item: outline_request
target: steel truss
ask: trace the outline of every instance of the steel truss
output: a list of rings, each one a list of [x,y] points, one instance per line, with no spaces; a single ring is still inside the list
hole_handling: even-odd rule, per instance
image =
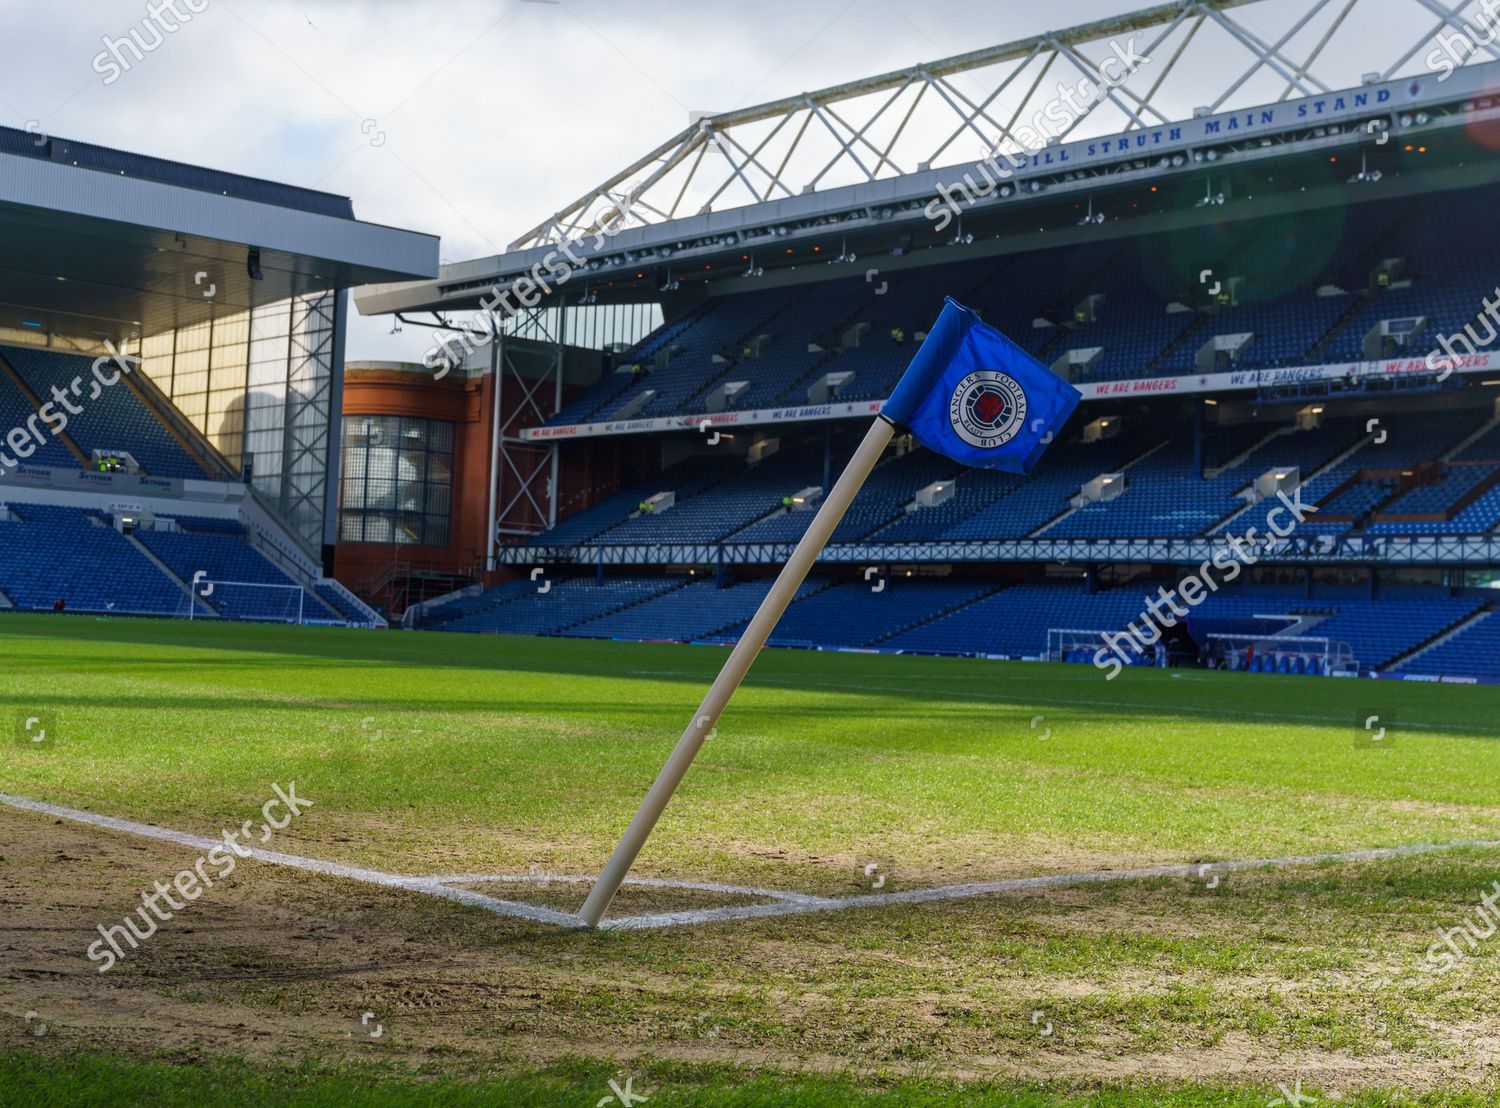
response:
[[[995,154],[1034,152],[1041,144],[1155,127],[1187,104],[1213,113],[1353,87],[1371,70],[1382,80],[1425,69],[1425,53],[1438,33],[1460,33],[1474,20],[1483,0],[1407,0],[1414,18],[1358,18],[1383,0],[1306,0],[1305,11],[1279,0],[1177,0],[1124,15],[701,119],[519,237],[507,250],[557,245],[621,226],[646,225],[981,160]],[[1151,59],[1115,84],[1123,66],[1110,60],[1133,44],[1133,53]],[[1471,60],[1500,59],[1500,44],[1479,42]],[[1363,59],[1360,71],[1350,71],[1350,57]],[[1266,23],[1280,28],[1264,36],[1257,28]],[[1421,26],[1419,38],[1402,28]]]
[[[544,424],[562,406],[564,358],[568,313],[533,309],[521,325],[536,335],[546,335],[549,341],[522,340],[498,334],[491,344],[493,419],[494,430],[490,498],[490,548],[494,552],[503,537],[529,537],[555,526],[557,521],[558,445],[534,443],[521,437],[522,428]]]

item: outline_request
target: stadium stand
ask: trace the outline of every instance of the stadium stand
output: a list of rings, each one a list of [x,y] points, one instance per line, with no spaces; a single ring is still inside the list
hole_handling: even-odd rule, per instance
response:
[[[108,388],[98,388],[91,369],[93,359],[27,347],[2,347],[0,355],[44,403],[56,388],[68,394],[74,381],[83,381],[81,393],[75,395],[79,412],[68,417],[66,432],[87,456],[94,449],[105,451],[128,451],[146,473],[153,476],[198,479],[208,476],[159,419],[145,406],[123,380]],[[67,465],[77,465],[76,459],[68,458]]]
[[[1016,657],[1043,655],[1049,629],[1117,631],[1138,618],[1149,590],[1126,588],[1090,595],[1078,580],[1054,580],[1023,583],[997,592],[888,640],[888,647],[914,652],[980,654]]]
[[[249,582],[276,588],[257,589],[220,585],[194,609],[199,618],[321,622],[370,625],[373,616],[334,582],[314,582],[310,588],[297,582],[252,545],[240,520],[201,516],[156,517],[156,529],[136,529],[127,535],[117,529],[109,512],[9,500],[0,515],[0,607],[50,613],[61,600],[66,612],[113,613],[120,615],[188,616],[190,603],[187,585],[200,570],[210,582]]]
[[[1253,520],[1243,495],[1264,472],[1294,465],[1323,497],[1322,511],[1342,518],[1317,527],[1329,535],[1350,529],[1469,532],[1500,526],[1500,461],[1492,460],[1496,428],[1487,408],[1398,411],[1380,416],[1385,438],[1369,435],[1364,417],[1330,415],[1314,430],[1266,420],[1218,428],[1203,441],[1201,475],[1195,472],[1188,427],[1180,418],[1126,416],[1117,435],[1088,443],[1071,433],[1033,478],[975,470],[954,474],[952,464],[919,448],[889,459],[876,470],[834,542],[910,543],[931,539],[1024,537],[1179,537],[1229,532]],[[883,594],[866,581],[823,576],[804,585],[772,639],[772,645],[1036,657],[1047,652],[1049,630],[1118,631],[1139,618],[1145,599],[1168,580],[1089,592],[1077,578],[1010,585],[980,578],[891,577]],[[1500,655],[1488,648],[1499,623],[1483,618],[1492,602],[1480,589],[1461,595],[1431,588],[1405,593],[1310,584],[1302,586],[1249,585],[1215,594],[1192,617],[1193,632],[1294,633],[1347,644],[1363,671],[1405,667],[1411,657],[1449,672],[1500,678]],[[449,609],[444,626],[455,629],[720,642],[733,640],[765,593],[766,579],[730,586],[637,574],[598,585],[584,580],[557,586],[563,606],[537,596],[528,582],[502,587]],[[658,518],[634,516],[607,527],[607,517],[631,508],[628,496],[606,501],[580,532],[655,542],[668,535],[709,543],[794,542],[813,513],[774,508],[780,494],[817,481],[822,458],[806,443],[789,447],[756,466],[721,460],[696,494]],[[1105,504],[1072,510],[1068,501],[1090,477],[1121,469],[1128,475],[1128,492]],[[1255,662],[1256,672],[1319,673],[1322,662],[1294,653]],[[917,489],[956,480],[954,496],[936,507],[911,510]],[[1385,515],[1450,516],[1446,521],[1378,522]]]
[[[190,583],[199,572],[205,575],[203,580],[217,583],[213,593],[203,596],[207,603],[225,619],[290,621],[316,613],[328,614],[320,598],[291,578],[239,535],[215,531],[177,532],[162,530],[137,530],[134,537],[182,580]],[[234,587],[238,586],[277,586],[273,588]],[[300,586],[300,605],[296,590]]]
[[[1047,655],[1050,631],[1120,632],[1130,627],[1151,635],[1142,616],[1146,602],[1171,582],[1149,579],[1093,592],[1077,577],[1010,584],[999,580],[953,576],[847,580],[822,574],[805,582],[769,642],[774,646],[1035,658]],[[1435,664],[1445,672],[1500,677],[1500,653],[1490,649],[1500,622],[1485,619],[1489,598],[1422,589],[1375,597],[1356,589],[1240,585],[1215,594],[1193,610],[1187,623],[1200,645],[1208,633],[1228,631],[1245,635],[1279,635],[1295,624],[1296,635],[1348,645],[1360,670],[1373,672],[1394,666],[1418,673]],[[437,629],[514,634],[539,634],[654,641],[733,643],[769,589],[771,577],[740,583],[634,574],[608,578],[581,577],[555,582],[543,593],[531,581],[517,581],[444,607]],[[1312,658],[1293,655],[1268,662],[1265,672],[1312,673]],[[1065,660],[1092,663],[1094,646]]]
[[[0,368],[0,422],[5,430],[17,427],[26,427],[29,420],[37,418],[37,411],[12,378]],[[16,459],[26,465],[63,469],[80,467],[81,463],[63,443],[49,435],[28,459]],[[12,453],[13,449],[8,445],[3,448],[6,453]]]
[[[0,519],[0,590],[14,608],[47,611],[61,598],[69,611],[144,614],[171,614],[185,607],[183,590],[160,572],[147,557],[100,516],[75,509],[10,502],[8,518]]]
[[[1072,351],[1099,351],[1074,377],[1085,381],[1200,372],[1199,352],[1217,336],[1248,334],[1250,341],[1218,368],[1260,369],[1357,360],[1368,356],[1367,338],[1386,319],[1421,323],[1380,341],[1378,355],[1426,354],[1440,334],[1456,333],[1472,321],[1494,286],[1473,236],[1494,234],[1449,217],[1454,205],[1484,203],[1479,191],[1468,190],[1416,202],[1364,204],[1357,218],[1336,209],[1224,225],[1215,236],[1193,230],[1129,240],[1036,250],[993,259],[971,260],[883,273],[880,293],[857,277],[716,298],[667,323],[615,361],[628,372],[610,373],[548,421],[560,425],[622,413],[643,417],[809,403],[807,388],[827,373],[853,374],[835,395],[842,400],[883,398],[908,362],[917,338],[952,294],[1049,365]],[[1402,263],[1389,283],[1374,282],[1374,267],[1386,258]],[[1223,291],[1211,296],[1197,278],[1214,272]],[[749,386],[726,399],[715,391],[734,380]]]
[[[1459,676],[1477,678],[1495,678],[1500,670],[1500,612],[1492,610],[1480,614],[1455,634],[1408,660],[1398,668],[1405,673]]]
[[[544,592],[530,581],[515,582],[484,592],[480,597],[446,606],[441,610],[442,630],[541,635],[554,635],[599,618],[643,602],[662,593],[682,588],[688,579],[641,576],[607,578],[602,582],[590,577],[551,582]]]

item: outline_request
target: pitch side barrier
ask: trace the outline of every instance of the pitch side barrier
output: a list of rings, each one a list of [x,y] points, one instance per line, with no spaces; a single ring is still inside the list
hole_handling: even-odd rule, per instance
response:
[[[1030,539],[924,542],[901,544],[858,543],[829,545],[818,559],[823,565],[850,565],[994,563],[1138,563],[1200,565],[1230,544],[1216,536],[1184,539]],[[1492,566],[1500,563],[1500,536],[1412,536],[1292,535],[1282,541],[1271,562],[1312,564]],[[720,566],[781,564],[789,554],[792,544],[688,543],[536,545],[502,547],[497,554],[497,563],[513,567],[560,566],[597,567],[626,566]]]

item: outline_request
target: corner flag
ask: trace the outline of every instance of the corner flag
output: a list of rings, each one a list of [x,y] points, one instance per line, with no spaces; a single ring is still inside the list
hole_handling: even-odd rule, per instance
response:
[[[1029,474],[1056,433],[1082,400],[1079,392],[999,332],[983,323],[975,313],[948,297],[940,317],[880,413],[883,418],[910,431],[925,447],[967,465]]]
[[[1028,474],[1081,399],[1080,393],[950,297],[935,324],[770,589],[642,803],[578,914],[582,925],[596,928],[662,813],[743,678],[898,428],[908,430],[925,446],[964,464]]]

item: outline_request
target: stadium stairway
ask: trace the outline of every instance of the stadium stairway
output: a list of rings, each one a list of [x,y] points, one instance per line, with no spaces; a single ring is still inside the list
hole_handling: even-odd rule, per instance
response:
[[[7,502],[8,510],[0,521],[0,584],[15,609],[50,611],[57,599],[65,600],[67,611],[146,615],[171,615],[183,607],[179,586],[162,573],[98,513],[48,505]]]
[[[1394,668],[1404,674],[1482,678],[1500,681],[1500,612],[1486,608],[1419,651],[1401,660]]]
[[[1119,472],[1127,474],[1127,490],[1115,501],[1107,502],[1114,504],[1130,495],[1129,474],[1132,469],[1145,463],[1160,452],[1169,448],[1171,442],[1163,440],[1120,466]],[[1071,505],[1069,507],[1028,534],[1027,538],[1040,538],[1089,506]]]
[[[971,604],[996,590],[996,586],[976,581],[893,577],[871,583],[860,580],[837,584],[820,590],[790,607],[770,637],[771,645],[819,648],[868,649],[932,621],[940,616]]]
[[[1485,461],[1500,461],[1500,415],[1483,424],[1441,456],[1440,460],[1445,462],[1462,460]]]
[[[192,605],[194,614],[198,616],[213,617],[220,613],[205,599],[195,595],[191,585],[182,578],[148,546],[132,535],[125,535],[126,540],[146,559],[151,562],[164,577],[176,585],[182,594],[181,611],[186,612],[188,605]]]
[[[705,642],[736,641],[737,631],[746,625],[768,593],[776,578],[767,576],[756,580],[723,586],[711,579],[696,579],[682,588],[658,594],[638,603],[580,624],[565,632],[571,636],[646,641]],[[794,604],[831,586],[832,582],[814,578],[805,581],[794,596]]]
[[[145,374],[122,375],[121,381],[135,396],[138,403],[155,418],[186,455],[212,480],[237,481],[241,479],[239,473],[209,440],[199,435],[186,418],[181,415],[162,391]]]
[[[580,577],[545,583],[544,589],[528,579],[506,583],[472,598],[461,599],[439,609],[431,626],[444,631],[545,635],[561,635],[601,617],[617,613],[665,593],[681,589],[692,583],[690,579],[637,576],[610,578],[601,583],[592,577]]]
[[[80,411],[69,416],[66,433],[84,460],[85,469],[94,449],[129,451],[146,473],[153,476],[204,480],[210,473],[184,446],[185,439],[166,424],[157,409],[143,401],[143,394],[127,384],[135,374],[120,373],[117,385],[97,390],[92,369],[93,359],[46,349],[12,346],[0,351],[11,370],[30,392],[30,400],[39,406],[43,395],[51,395],[54,388],[68,393],[71,383],[81,379],[91,386],[77,397]]]
[[[1468,663],[1473,660],[1459,655],[1456,659],[1448,659],[1449,652],[1441,650],[1492,618],[1495,614],[1494,610],[1487,607],[1464,616],[1451,625],[1410,650],[1391,660],[1385,668],[1395,672],[1425,672],[1422,666],[1423,659],[1439,662],[1458,660]],[[1472,647],[1494,638],[1496,647],[1490,654],[1492,665],[1500,661],[1500,619],[1487,629],[1492,635],[1476,635],[1467,644]]]
[[[0,419],[4,419],[6,428],[24,426],[32,419],[38,417],[44,402],[17,372],[5,356],[4,348],[0,348],[0,392]],[[89,457],[79,446],[65,427],[61,432],[53,431],[52,440],[42,445],[27,461],[34,465],[55,468],[68,468],[75,464],[81,468],[88,468]]]

